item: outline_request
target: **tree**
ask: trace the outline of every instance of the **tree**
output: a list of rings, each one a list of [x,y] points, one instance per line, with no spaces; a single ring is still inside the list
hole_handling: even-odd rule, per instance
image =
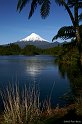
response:
[[[67,12],[69,15],[72,22],[72,25],[74,29],[76,38],[77,39],[77,43],[79,51],[80,53],[81,49],[81,36],[79,26],[79,21],[81,21],[82,19],[82,11],[79,15],[79,9],[82,9],[82,0],[54,0],[59,6],[63,6],[67,11]],[[38,5],[42,6],[41,7],[41,10],[40,11],[41,17],[45,19],[49,14],[50,12],[50,5],[52,1],[53,0],[32,0],[32,2],[31,2],[31,6],[29,14],[29,18],[28,16],[29,19],[33,14]],[[17,11],[18,9],[21,13],[21,10],[25,7],[26,3],[27,5],[29,1],[30,3],[31,0],[18,0]],[[73,11],[72,13],[71,9],[72,7]]]
[[[60,38],[64,40],[71,39],[75,39],[76,35],[75,34],[75,30],[73,26],[63,26],[65,27],[61,27],[58,31],[57,34],[53,37],[52,41],[57,39]],[[81,40],[82,38],[82,25],[80,25],[79,30],[80,28]]]

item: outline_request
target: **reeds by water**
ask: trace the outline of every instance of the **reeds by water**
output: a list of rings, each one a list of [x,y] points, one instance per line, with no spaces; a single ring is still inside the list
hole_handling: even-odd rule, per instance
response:
[[[73,105],[71,108],[70,106],[68,107],[60,108],[58,104],[57,107],[55,109],[51,109],[51,99],[53,88],[55,83],[54,83],[51,90],[50,94],[49,99],[44,101],[43,104],[40,102],[40,93],[38,89],[37,89],[35,85],[32,86],[34,87],[31,87],[27,88],[26,85],[22,91],[21,91],[18,85],[14,85],[16,86],[9,85],[7,89],[2,94],[1,92],[4,106],[4,110],[2,123],[0,123],[1,124],[48,124],[48,121],[52,122],[52,117],[54,121],[54,122],[59,118],[63,117],[70,109],[73,109],[77,106]],[[49,124],[51,124],[50,122]],[[77,107],[78,109],[78,106]]]
[[[29,124],[34,123],[32,124],[39,122],[40,117],[41,113],[40,105],[39,94],[38,90],[36,90],[35,86],[31,88],[29,87],[27,90],[26,85],[22,93],[20,93],[19,88],[17,85],[13,87],[11,86],[8,87],[5,93],[2,93],[2,95],[4,106],[4,124]]]

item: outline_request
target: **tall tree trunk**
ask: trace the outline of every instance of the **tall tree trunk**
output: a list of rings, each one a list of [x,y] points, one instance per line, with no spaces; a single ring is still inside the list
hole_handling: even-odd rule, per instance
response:
[[[79,26],[76,26],[76,36],[77,44],[81,45],[81,41],[80,30]]]
[[[79,26],[78,13],[78,0],[76,0],[76,3],[74,7],[74,13],[75,25],[74,25],[76,33],[76,37],[78,49],[80,58],[79,59],[81,63],[82,58],[81,60],[82,56],[81,43],[80,29]]]
[[[75,21],[72,13],[69,7],[65,1],[63,0],[63,4],[68,13],[73,25],[74,27],[75,25]]]
[[[76,37],[77,43],[79,54],[79,58],[81,65],[82,63],[82,53],[81,40],[80,30],[79,26],[76,26]]]

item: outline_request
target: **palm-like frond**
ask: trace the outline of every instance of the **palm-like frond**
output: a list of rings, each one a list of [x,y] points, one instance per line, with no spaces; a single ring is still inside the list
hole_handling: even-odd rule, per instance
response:
[[[19,12],[24,8],[28,1],[29,2],[31,0],[18,0],[17,9],[18,11],[19,9]]]
[[[41,13],[42,18],[44,18],[44,19],[49,15],[50,11],[50,0],[44,0],[43,4],[42,4],[40,13]]]
[[[74,7],[76,4],[76,0],[68,0],[67,4],[68,4],[69,7]],[[82,8],[82,0],[78,0],[78,9],[81,8]]]
[[[73,26],[63,26],[65,27],[60,28],[57,34],[57,35],[54,36],[52,40],[52,41],[59,38],[67,40],[65,39],[69,39],[75,37],[75,31]]]
[[[44,1],[45,0],[38,0],[38,4],[41,5]]]
[[[17,4],[17,10],[20,9],[20,8],[22,1],[23,0],[19,0]]]
[[[55,0],[56,4],[60,5],[58,6],[63,5],[64,0]]]
[[[57,31],[57,35],[54,36],[52,40],[53,41],[59,38],[64,39],[64,40],[76,37],[76,33],[75,35],[76,32],[73,26],[65,26],[61,28],[60,28],[58,32]],[[80,25],[79,29],[80,27],[80,35],[82,39],[82,25]]]
[[[82,8],[82,1],[78,3],[79,8]]]
[[[33,15],[33,14],[37,6],[38,2],[38,0],[32,0],[31,7],[29,15],[28,19],[29,18]]]
[[[82,13],[80,13],[79,17],[79,21],[82,21]]]
[[[75,0],[68,0],[67,4],[68,4],[69,7],[71,7],[75,6],[76,3]]]

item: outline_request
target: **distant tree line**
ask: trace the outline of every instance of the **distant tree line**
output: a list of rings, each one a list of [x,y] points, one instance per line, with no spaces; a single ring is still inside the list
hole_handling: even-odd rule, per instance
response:
[[[37,48],[36,46],[30,45],[25,46],[27,47],[21,48],[16,44],[9,44],[7,45],[1,45],[0,48],[0,55],[36,55],[43,54],[54,55],[58,55],[61,50],[61,46],[57,46],[53,48],[43,49]]]
[[[0,55],[32,55],[41,54],[42,52],[42,50],[32,45],[29,45],[24,48],[20,48],[18,45],[14,44],[10,44],[6,45],[1,45],[0,48]]]
[[[42,50],[38,48],[35,46],[31,45],[27,45],[25,48],[21,49],[21,54],[24,55],[37,55],[42,54]]]
[[[0,45],[0,55],[16,55],[20,54],[21,50],[21,48],[17,45],[11,44],[7,44],[9,45]]]
[[[29,45],[25,46],[27,47],[21,48],[17,45],[15,44],[11,44],[4,46],[0,46],[0,55],[31,55],[29,56],[34,55],[41,55],[39,54],[44,55],[50,55],[57,56],[57,60],[56,62],[68,64],[77,64],[79,60],[79,55],[80,57],[78,49],[76,46],[76,40],[72,40],[72,41],[66,44],[56,46],[56,47],[46,49],[42,49],[35,47],[37,46]]]

